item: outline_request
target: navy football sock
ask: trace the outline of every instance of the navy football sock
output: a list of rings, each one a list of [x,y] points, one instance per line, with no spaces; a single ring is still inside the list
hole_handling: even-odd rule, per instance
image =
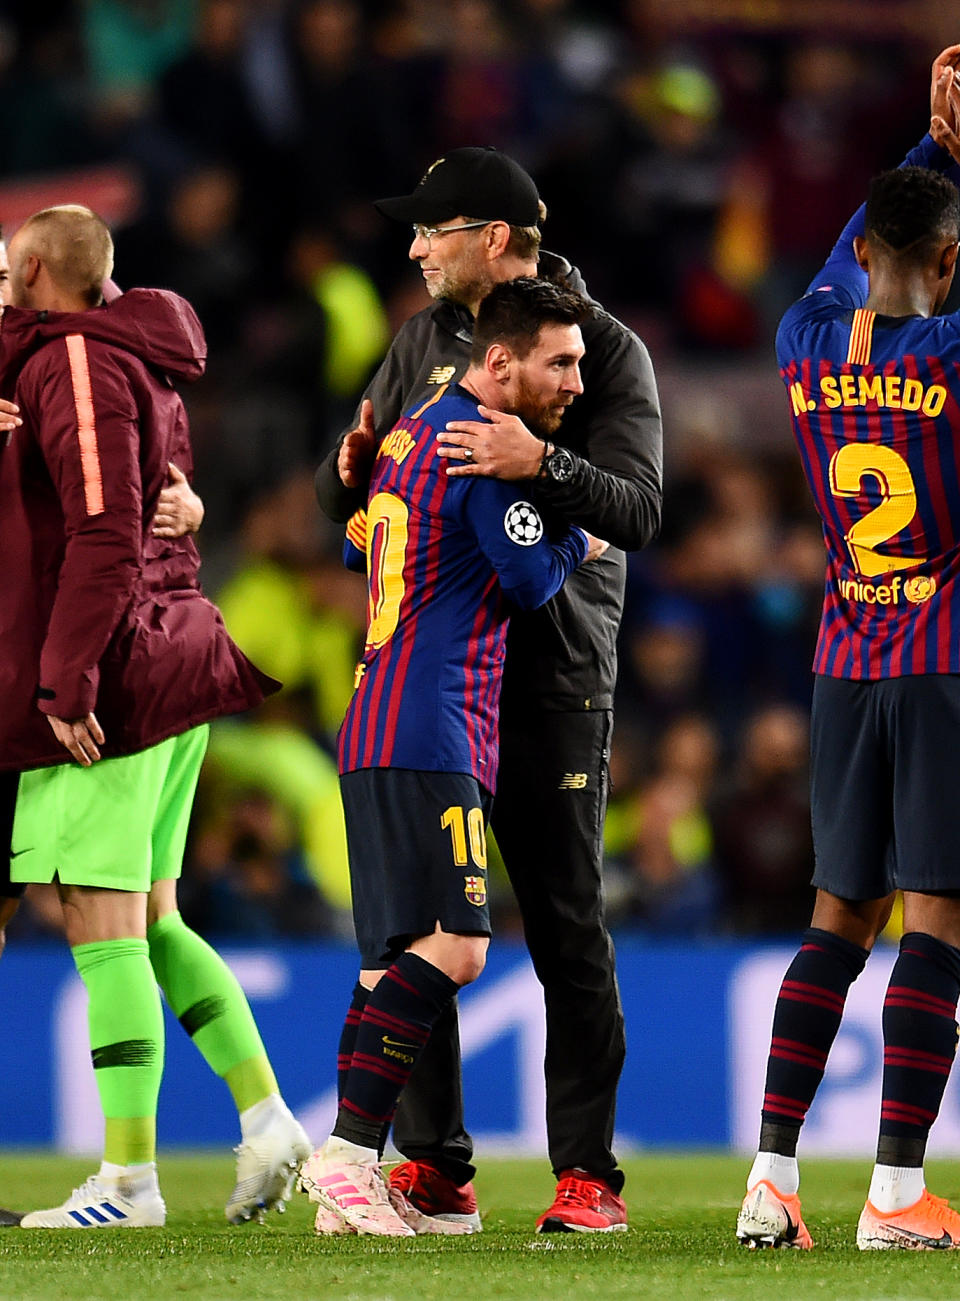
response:
[[[929,1130],[938,1113],[955,1054],[957,1041],[956,1010],[960,988],[960,951],[928,935],[914,932],[903,935],[887,991],[883,1011],[884,1059],[881,1114],[877,1159],[878,1164],[899,1167],[922,1167]]]
[[[338,1048],[337,1065],[337,1079],[338,1103],[342,1100],[355,1046],[357,1034],[363,1012],[371,991],[358,982],[355,986],[341,1032]]]
[[[801,947],[784,976],[775,1010],[762,1113],[759,1150],[794,1157],[799,1132],[823,1075],[827,1058],[841,1022],[847,991],[864,967],[869,952],[832,933],[811,927],[803,934]]]
[[[345,1083],[333,1135],[362,1146],[379,1150],[385,1125],[389,1124],[401,1092],[437,1017],[458,991],[458,986],[436,967],[408,951],[391,966],[368,997],[357,1028],[350,1068]]]

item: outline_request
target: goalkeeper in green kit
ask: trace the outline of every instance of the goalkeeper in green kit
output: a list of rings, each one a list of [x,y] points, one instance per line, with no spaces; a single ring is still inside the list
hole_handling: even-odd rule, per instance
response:
[[[197,582],[199,557],[190,537],[159,536],[150,526],[171,462],[189,473],[191,457],[185,410],[171,380],[197,379],[206,363],[202,329],[187,302],[165,291],[133,290],[104,304],[100,289],[112,270],[112,243],[105,224],[88,209],[68,205],[34,214],[10,242],[10,299],[0,330],[0,391],[15,395],[22,421],[0,449],[0,547],[6,575],[0,590],[0,770],[20,774],[10,853],[10,885],[57,881],[68,942],[88,992],[92,1064],[106,1121],[101,1169],[59,1207],[27,1213],[21,1227],[91,1228],[163,1225],[166,1216],[155,1164],[157,1098],[165,1053],[163,1016],[158,988],[213,1070],[225,1080],[240,1114],[237,1183],[225,1212],[236,1223],[281,1203],[297,1166],[312,1146],[283,1101],[246,999],[224,961],[179,918],[175,888],[210,719],[252,707],[277,687],[239,652]]]

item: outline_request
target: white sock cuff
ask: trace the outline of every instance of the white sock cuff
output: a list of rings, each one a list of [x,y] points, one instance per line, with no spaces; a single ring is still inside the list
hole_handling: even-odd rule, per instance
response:
[[[336,1136],[331,1135],[324,1146],[324,1155],[329,1158],[337,1159],[356,1164],[378,1164],[380,1159],[378,1150],[358,1145]]]
[[[247,1140],[260,1134],[279,1118],[288,1114],[288,1110],[279,1093],[274,1092],[239,1113],[239,1118],[242,1137]]]
[[[877,1164],[874,1168],[871,1179],[868,1199],[879,1212],[888,1214],[905,1209],[917,1202],[922,1195],[925,1187],[924,1171],[922,1167],[896,1167]]]
[[[747,1184],[748,1190],[761,1180],[766,1180],[785,1196],[795,1195],[799,1188],[800,1176],[796,1157],[788,1157],[774,1152],[758,1152],[748,1177]]]

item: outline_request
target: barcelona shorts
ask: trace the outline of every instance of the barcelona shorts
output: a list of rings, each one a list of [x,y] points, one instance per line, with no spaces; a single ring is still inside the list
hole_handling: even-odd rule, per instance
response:
[[[370,768],[342,775],[340,781],[346,824],[355,927],[363,970],[376,970],[389,966],[414,938],[433,933],[438,925],[447,933],[488,936],[491,932],[487,892],[486,829],[492,798],[471,775],[388,768]]]
[[[811,720],[811,804],[815,860],[814,886],[847,900],[881,899],[895,889],[934,894],[960,891],[960,817],[958,811],[957,753],[960,740],[960,676],[932,674],[871,681],[855,681],[818,675],[815,679]]]
[[[209,735],[208,725],[203,725],[132,755],[100,760],[85,768],[75,763],[30,770],[21,774],[14,823],[10,873],[14,882],[51,882],[55,877],[63,884],[148,893],[154,881],[179,878],[195,790]]]

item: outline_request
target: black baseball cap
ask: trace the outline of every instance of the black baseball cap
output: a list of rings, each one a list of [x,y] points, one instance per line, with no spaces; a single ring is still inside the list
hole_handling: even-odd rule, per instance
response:
[[[501,220],[517,226],[535,226],[539,217],[539,196],[533,180],[517,162],[494,147],[458,147],[434,162],[411,194],[376,201],[374,206],[384,216],[402,222],[432,224],[448,220],[460,215],[478,219]]]

